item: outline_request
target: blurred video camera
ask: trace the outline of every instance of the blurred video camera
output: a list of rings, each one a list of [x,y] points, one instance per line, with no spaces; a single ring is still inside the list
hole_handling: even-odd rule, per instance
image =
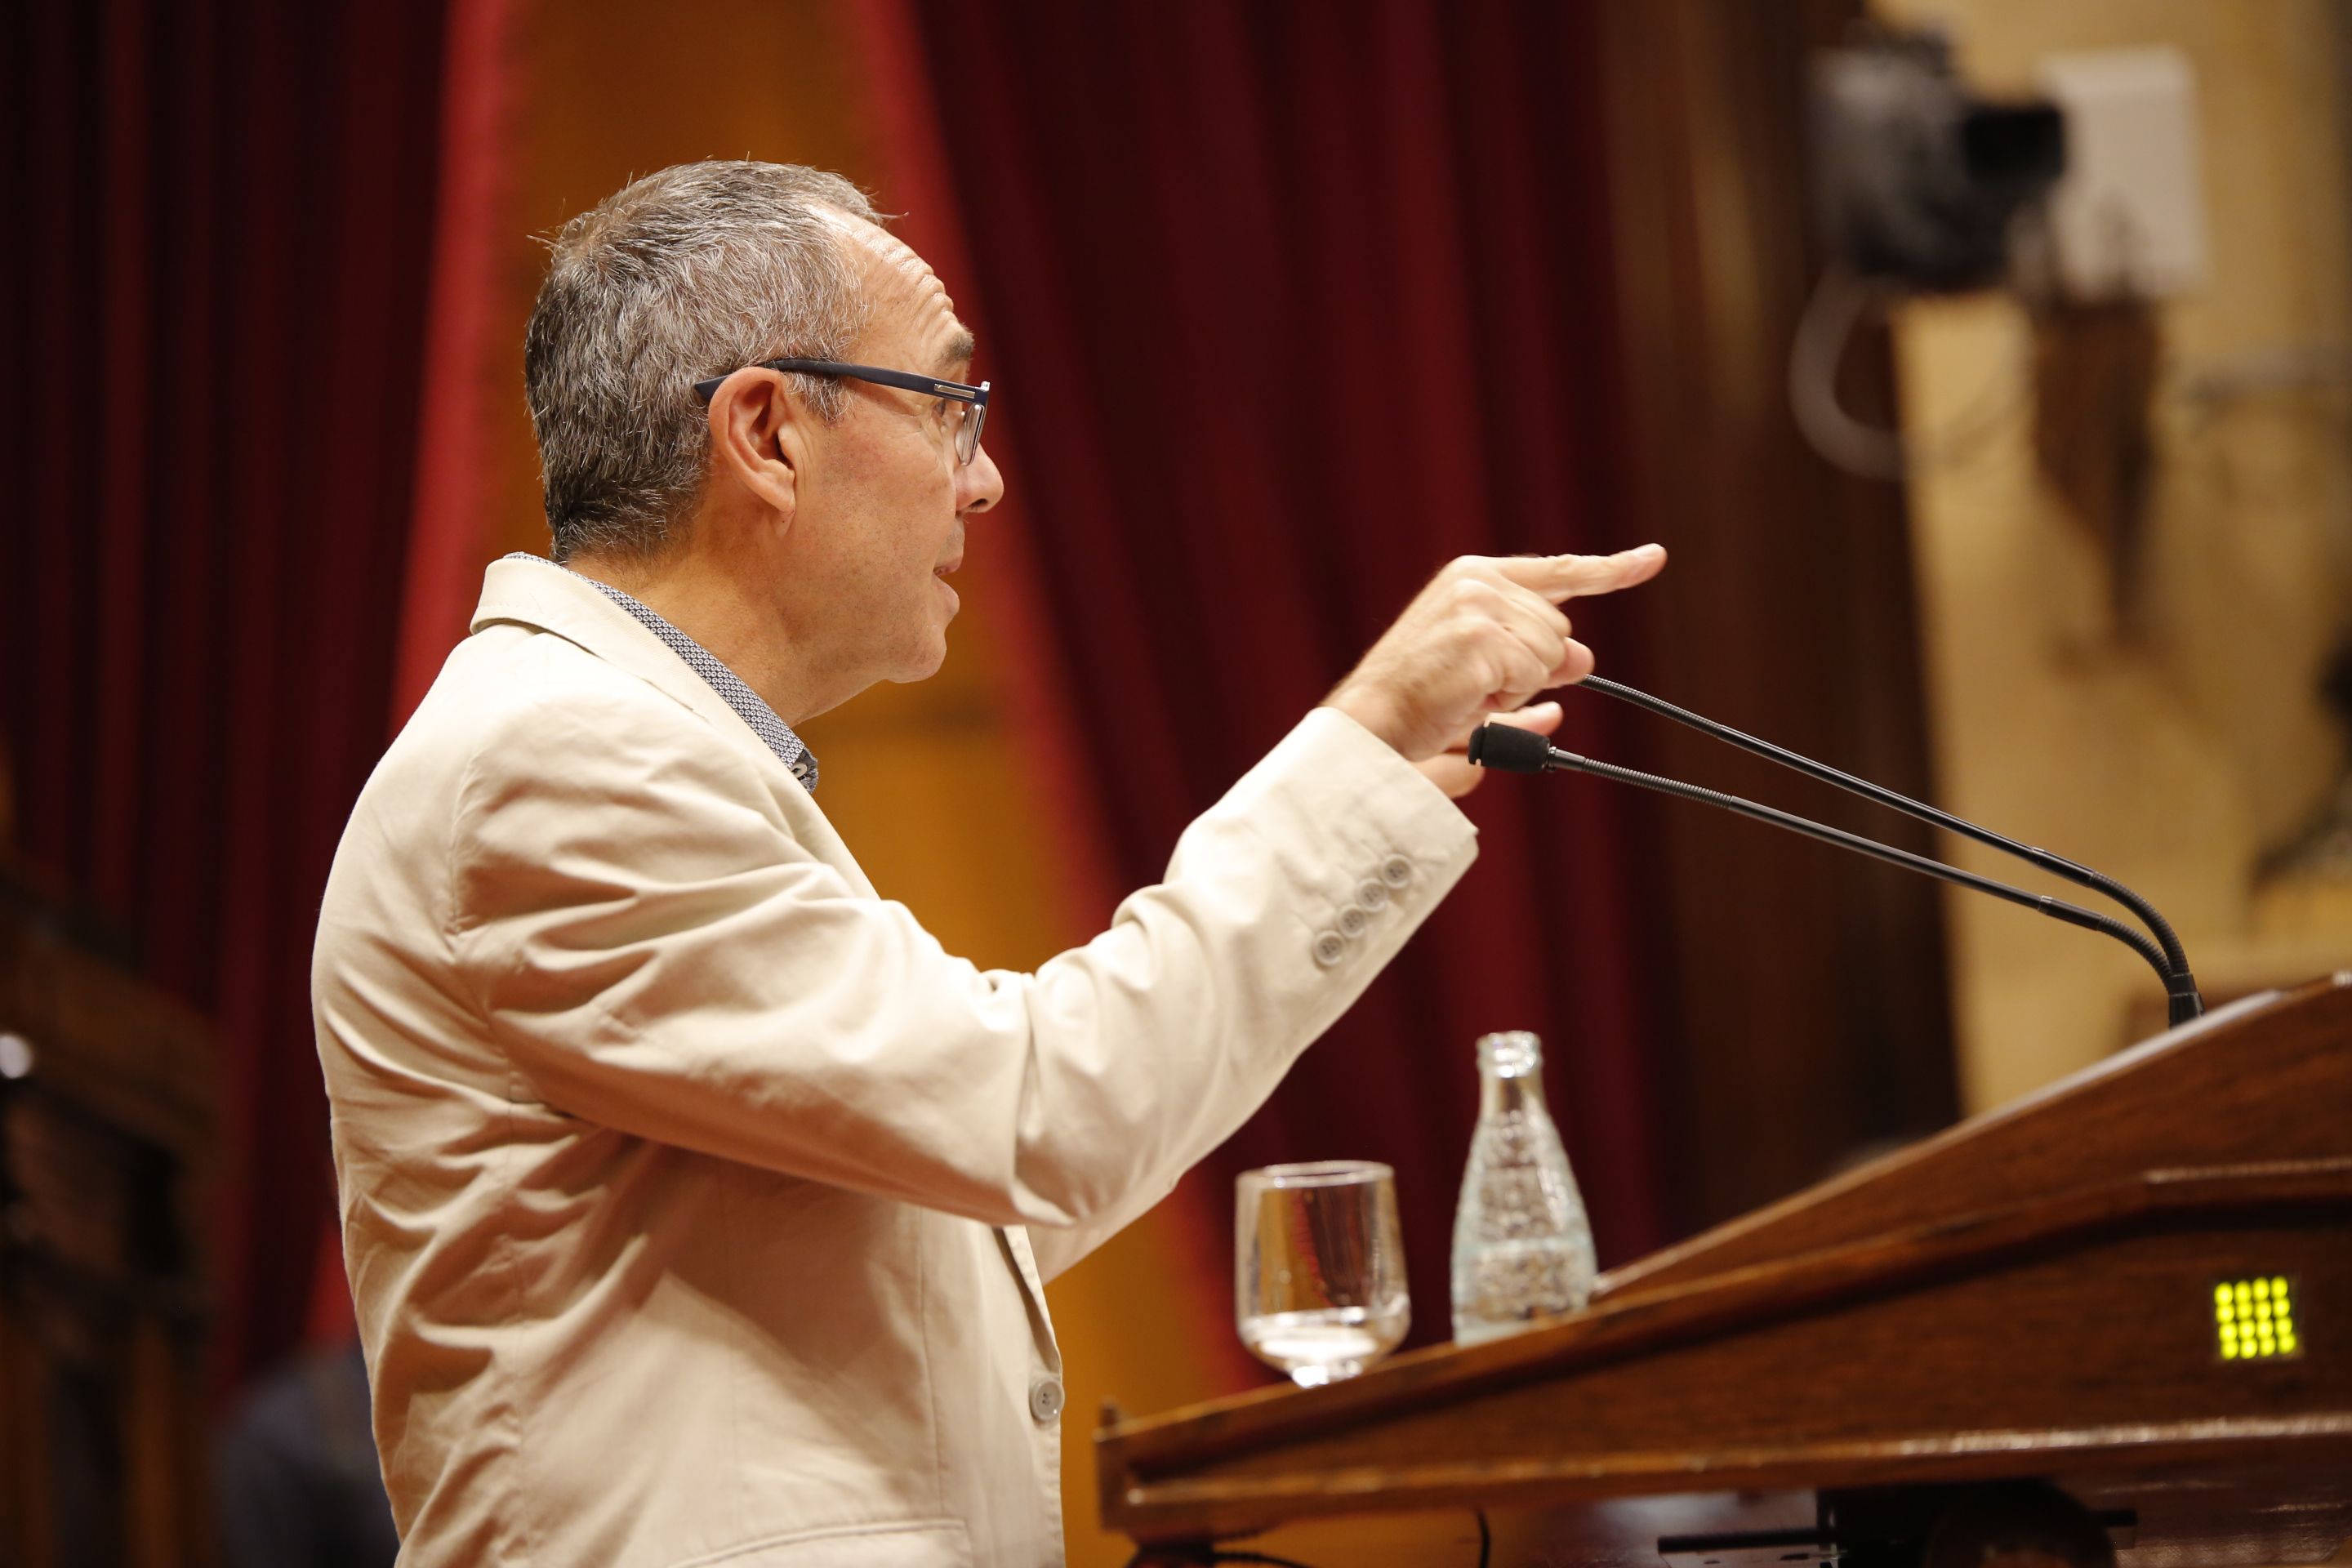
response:
[[[2059,106],[2045,100],[1999,101],[1973,93],[1955,74],[1949,43],[1940,33],[1871,29],[1848,46],[1817,56],[1811,106],[1816,188],[1832,259],[1857,277],[1921,292],[1957,291],[1998,283],[2008,275],[2016,221],[2053,187],[2065,169],[2065,122]]]

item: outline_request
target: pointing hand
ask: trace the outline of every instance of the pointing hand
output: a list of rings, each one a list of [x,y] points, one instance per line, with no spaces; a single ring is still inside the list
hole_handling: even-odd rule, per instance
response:
[[[1358,721],[1456,796],[1475,784],[1467,762],[1452,762],[1472,729],[1491,715],[1512,714],[1519,725],[1549,733],[1559,722],[1556,704],[1518,711],[1536,692],[1581,679],[1595,668],[1591,650],[1572,638],[1570,618],[1559,607],[1571,598],[1616,591],[1645,582],[1664,568],[1665,552],[1654,543],[1609,556],[1462,557],[1444,567],[1325,701]]]

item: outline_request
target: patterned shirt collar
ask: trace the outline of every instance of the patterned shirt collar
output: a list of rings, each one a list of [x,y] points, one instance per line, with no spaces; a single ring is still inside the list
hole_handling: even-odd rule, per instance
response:
[[[819,782],[817,758],[766,702],[721,661],[653,609],[628,594],[599,580],[576,574],[641,623],[702,678],[812,794]],[[507,559],[545,560],[524,552],[517,552]]]

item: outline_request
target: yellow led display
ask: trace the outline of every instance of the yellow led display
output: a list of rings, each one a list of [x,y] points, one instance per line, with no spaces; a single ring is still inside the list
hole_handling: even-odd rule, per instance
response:
[[[2275,1359],[2297,1355],[2300,1350],[2290,1280],[2283,1275],[2219,1282],[2213,1288],[2214,1316],[2220,1356],[2225,1361]]]

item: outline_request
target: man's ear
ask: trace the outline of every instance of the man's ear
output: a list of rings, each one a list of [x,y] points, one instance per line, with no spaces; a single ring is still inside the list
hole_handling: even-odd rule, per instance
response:
[[[812,416],[790,393],[784,377],[775,370],[748,369],[728,376],[712,399],[708,411],[713,479],[737,488],[789,520],[796,510],[798,479],[807,453]]]

